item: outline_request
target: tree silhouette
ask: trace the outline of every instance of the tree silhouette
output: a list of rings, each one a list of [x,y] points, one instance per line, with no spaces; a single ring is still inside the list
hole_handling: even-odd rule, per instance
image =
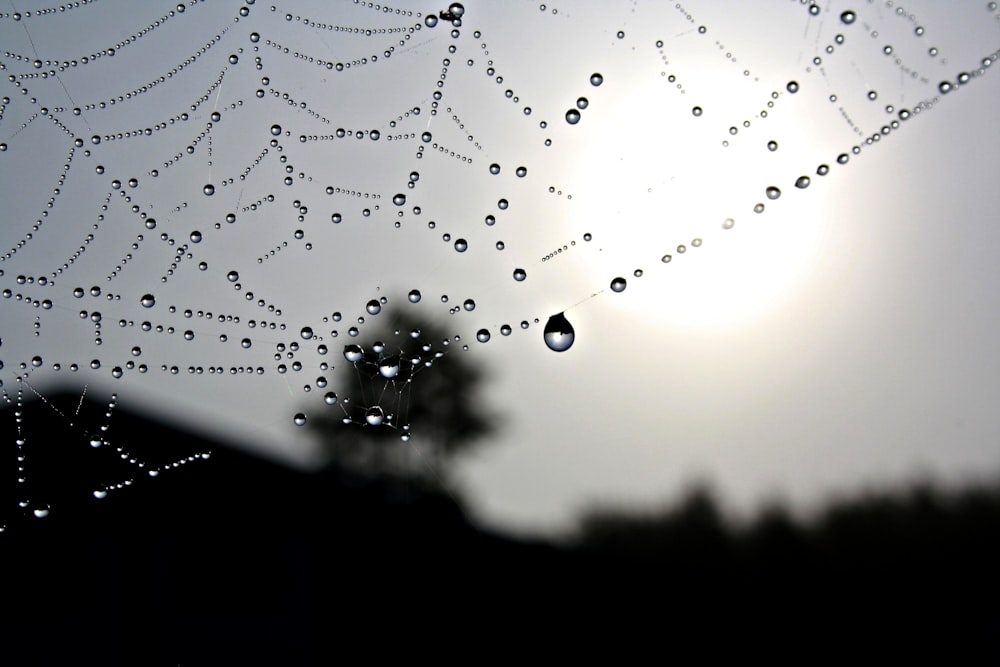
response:
[[[400,312],[382,311],[379,325],[331,350],[351,366],[337,390],[337,403],[331,413],[310,420],[329,453],[331,464],[369,477],[399,477],[436,487],[449,487],[448,467],[457,457],[470,451],[496,429],[496,422],[477,395],[487,371],[463,353],[460,341],[449,340],[443,328]]]

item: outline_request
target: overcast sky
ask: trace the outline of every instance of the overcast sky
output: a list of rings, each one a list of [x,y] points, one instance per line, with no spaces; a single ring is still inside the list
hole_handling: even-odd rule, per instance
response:
[[[494,528],[558,535],[586,506],[611,503],[639,507],[671,501],[695,479],[709,480],[736,514],[781,497],[804,509],[833,496],[927,476],[950,483],[1000,472],[998,301],[996,155],[1000,154],[995,61],[1000,12],[983,3],[891,2],[770,3],[696,2],[465,3],[460,26],[425,21],[447,6],[414,2],[383,10],[349,3],[190,3],[103,2],[40,14],[9,0],[0,17],[2,270],[0,380],[11,397],[24,379],[42,395],[58,386],[117,396],[122,406],[158,414],[296,466],[316,460],[308,417],[341,409],[322,400],[353,370],[343,356],[344,344],[371,345],[364,328],[380,320],[365,305],[378,299],[452,332],[447,350],[491,371],[480,400],[503,421],[497,438],[458,469],[474,515]],[[562,311],[576,330],[571,348],[555,353],[542,340],[546,320]]]

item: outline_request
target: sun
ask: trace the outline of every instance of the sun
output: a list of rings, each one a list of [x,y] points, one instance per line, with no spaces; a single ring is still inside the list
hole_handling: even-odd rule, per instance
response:
[[[831,220],[825,212],[833,191],[832,177],[815,174],[820,161],[814,146],[791,113],[777,120],[757,117],[733,134],[728,130],[732,118],[742,118],[733,101],[720,96],[681,94],[666,82],[637,78],[618,87],[629,93],[596,100],[585,109],[577,126],[586,140],[579,154],[575,176],[581,184],[580,207],[599,253],[587,276],[625,309],[633,309],[632,297],[657,307],[643,309],[645,320],[694,333],[732,332],[767,321],[786,301],[805,289],[819,259],[827,254]],[[619,294],[610,289],[613,279],[624,277],[628,287]]]

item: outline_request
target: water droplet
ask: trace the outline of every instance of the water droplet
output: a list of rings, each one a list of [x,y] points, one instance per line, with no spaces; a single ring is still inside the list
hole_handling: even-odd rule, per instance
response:
[[[203,191],[206,196],[210,196],[214,194],[215,190],[215,186],[211,184],[207,184],[203,187]]]
[[[592,235],[589,233],[585,233],[583,236],[583,240],[588,242],[592,239]]]
[[[476,335],[477,341],[481,343],[485,343],[489,341],[491,337],[490,332],[485,328],[479,330]]]
[[[735,222],[733,218],[726,218],[722,224],[722,228],[727,230],[733,228]]]
[[[527,173],[527,169],[523,166],[518,166],[515,172],[517,176],[521,178],[525,177]]]
[[[581,117],[580,112],[576,109],[570,109],[566,111],[565,118],[567,122],[572,125],[576,124],[580,121]]]
[[[624,31],[621,31],[621,30],[617,32],[617,37],[618,39],[622,39],[626,36],[625,35]]]
[[[753,210],[754,212],[759,214],[763,212],[765,209],[765,205],[762,203],[758,203],[754,205]]]
[[[848,163],[849,159],[849,155],[847,153],[843,153],[839,155],[838,156],[836,160],[839,164],[843,165]]]
[[[293,416],[293,421],[296,426],[303,426],[307,423],[307,419],[305,413],[298,413]]]
[[[454,247],[457,252],[465,252],[468,248],[468,243],[465,239],[459,238],[454,243]]]
[[[579,97],[577,101],[576,100],[576,105],[578,109],[582,110],[586,109],[589,105],[589,100],[585,97]]]
[[[406,202],[406,196],[401,193],[397,193],[393,198],[393,204],[397,206],[403,206]]]
[[[279,136],[282,132],[282,128],[279,124],[275,124],[271,126],[270,131],[273,136]]]
[[[371,426],[378,426],[382,424],[384,420],[384,410],[379,406],[373,406],[366,411],[365,419],[367,424]]]
[[[946,81],[941,81],[938,86],[939,92],[942,94],[947,94],[952,90],[953,86],[952,82]]]
[[[513,271],[513,276],[516,281],[524,281],[526,278],[526,272],[523,268],[518,268]]]
[[[50,512],[50,509],[48,505],[45,505],[37,507],[33,510],[34,517],[38,518],[44,518],[48,516]]]
[[[351,363],[356,363],[362,361],[364,354],[362,348],[358,345],[354,344],[350,344],[345,346],[343,353],[346,360]]]
[[[241,347],[245,349],[249,349],[252,345],[252,341],[248,338],[244,338],[241,342]]]
[[[155,304],[155,297],[151,294],[145,294],[141,299],[141,305],[146,308],[152,308]]]
[[[408,294],[408,300],[412,303],[417,303],[421,300],[422,296],[420,291],[416,289],[412,289]]]
[[[227,273],[227,281],[234,283],[239,280],[239,274],[236,270],[232,270]]]
[[[379,301],[374,299],[369,301],[366,305],[366,311],[371,315],[378,315],[381,311],[381,305]]]
[[[766,189],[766,195],[768,199],[774,200],[778,199],[781,195],[781,191],[778,187],[774,186],[768,186]]]
[[[190,240],[194,243],[200,243],[203,238],[202,232],[196,230],[191,232],[189,236]]]
[[[692,110],[692,114],[696,117],[700,117],[703,113],[703,109],[699,106],[695,106]]]
[[[543,335],[543,339],[548,348],[554,351],[559,352],[566,351],[573,345],[575,338],[575,332],[573,327],[563,313],[558,313],[549,318],[544,328]],[[524,329],[528,328],[528,322],[524,321],[520,324]]]
[[[324,395],[324,402],[328,405],[335,405],[338,400],[336,392],[329,392]]]
[[[500,331],[503,336],[509,336],[512,332],[512,328],[509,324],[505,324],[501,326]]]
[[[593,73],[590,77],[590,82],[594,87],[600,86],[603,82],[603,78],[602,74],[598,73]]]
[[[300,333],[300,337],[305,340],[313,339],[314,333],[311,327],[306,326],[301,328]]]
[[[799,85],[795,80],[787,82],[789,83],[786,86],[787,91],[793,94],[799,91]]]
[[[795,185],[796,188],[803,189],[807,188],[810,184],[811,180],[808,176],[802,175],[796,180]]]
[[[379,361],[379,372],[382,377],[389,379],[396,377],[398,375],[400,368],[400,359],[399,355],[392,355]]]
[[[840,18],[841,22],[847,25],[853,24],[856,19],[856,15],[854,11],[847,10],[841,13]]]
[[[619,293],[625,290],[627,284],[625,279],[622,277],[617,277],[611,281],[610,287],[613,291]]]
[[[496,175],[500,174],[501,170],[500,164],[494,163],[490,165],[489,170],[491,174]]]
[[[773,140],[771,140],[767,142],[767,146],[768,150],[773,152],[777,150],[778,146],[777,142]]]
[[[425,18],[425,24],[428,28],[432,28],[436,26],[438,22],[438,17],[432,14],[428,14]]]
[[[465,300],[463,304],[463,308],[467,311],[471,312],[471,311],[475,310],[476,306],[476,302],[471,298]]]
[[[829,172],[829,166],[825,164],[822,164],[817,167],[816,173],[820,176],[826,176]]]
[[[103,499],[107,497],[108,493],[105,487],[101,487],[93,491],[93,496],[97,499]]]

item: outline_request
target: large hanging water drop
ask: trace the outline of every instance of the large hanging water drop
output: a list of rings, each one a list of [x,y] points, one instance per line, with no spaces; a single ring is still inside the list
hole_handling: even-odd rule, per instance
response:
[[[378,426],[382,424],[384,419],[384,410],[379,406],[373,406],[366,411],[365,419],[367,424],[371,426]]]
[[[543,337],[545,343],[550,349],[557,352],[567,351],[573,344],[575,339],[575,332],[573,327],[562,312],[550,317],[544,328]]]
[[[379,372],[382,377],[389,379],[394,378],[398,375],[400,368],[400,359],[399,355],[393,355],[382,359],[379,363]]]

